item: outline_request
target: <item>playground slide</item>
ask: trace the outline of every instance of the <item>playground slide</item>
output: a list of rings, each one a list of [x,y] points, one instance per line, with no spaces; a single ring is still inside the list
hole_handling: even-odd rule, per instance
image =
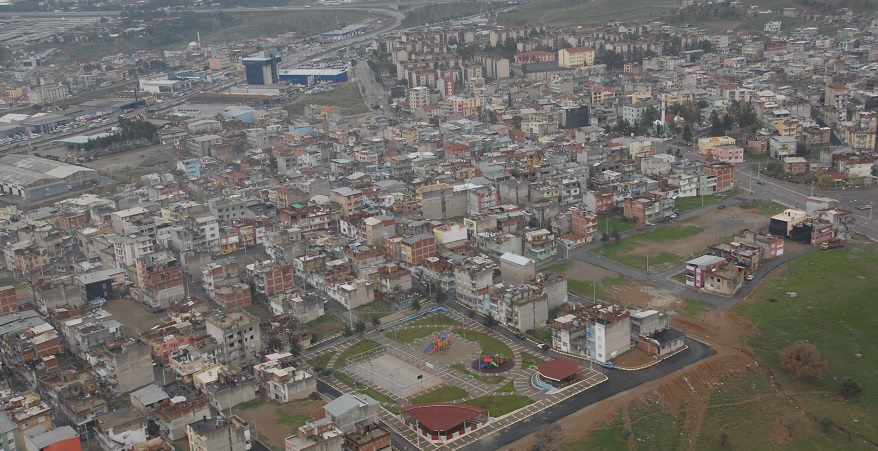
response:
[[[483,362],[480,365],[480,369],[484,368],[487,364]]]
[[[493,362],[490,362],[492,366],[496,367],[500,367],[499,366],[496,361],[491,361]]]
[[[428,355],[432,355],[438,348],[434,346],[433,349],[430,350],[428,354]]]
[[[424,353],[428,353],[432,354],[432,352],[430,352],[435,350],[434,348],[435,342],[431,341],[427,347],[425,348]]]

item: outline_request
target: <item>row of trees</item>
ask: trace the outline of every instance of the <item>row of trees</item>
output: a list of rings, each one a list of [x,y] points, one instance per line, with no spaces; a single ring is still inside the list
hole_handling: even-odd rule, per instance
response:
[[[128,120],[121,118],[119,120],[119,127],[114,134],[90,140],[83,145],[83,150],[90,151],[106,148],[112,148],[121,144],[130,142],[137,143],[153,143],[156,139],[157,127],[153,124],[149,122],[141,120]]]

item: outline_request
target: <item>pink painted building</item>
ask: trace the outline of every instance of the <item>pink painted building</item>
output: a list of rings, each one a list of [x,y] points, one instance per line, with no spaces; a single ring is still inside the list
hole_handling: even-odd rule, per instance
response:
[[[720,145],[712,148],[711,153],[714,161],[724,162],[732,164],[743,163],[744,159],[744,148],[732,145]]]

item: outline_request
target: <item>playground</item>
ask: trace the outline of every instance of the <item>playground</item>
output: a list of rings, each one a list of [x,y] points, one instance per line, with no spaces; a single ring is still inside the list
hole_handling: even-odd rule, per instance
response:
[[[492,355],[482,355],[471,363],[471,368],[475,371],[482,373],[493,374],[502,373],[513,369],[515,366],[514,360],[500,353]]]
[[[469,360],[480,351],[478,346],[471,342],[460,337],[454,335],[447,331],[443,331],[416,341],[411,346],[426,359],[441,365],[450,364]]]

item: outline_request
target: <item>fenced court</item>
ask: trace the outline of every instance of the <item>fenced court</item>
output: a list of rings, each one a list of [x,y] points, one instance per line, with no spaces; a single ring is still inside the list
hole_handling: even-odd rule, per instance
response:
[[[444,379],[433,364],[419,357],[394,346],[386,345],[348,358],[344,371],[386,391],[399,398],[406,398],[443,383]]]

